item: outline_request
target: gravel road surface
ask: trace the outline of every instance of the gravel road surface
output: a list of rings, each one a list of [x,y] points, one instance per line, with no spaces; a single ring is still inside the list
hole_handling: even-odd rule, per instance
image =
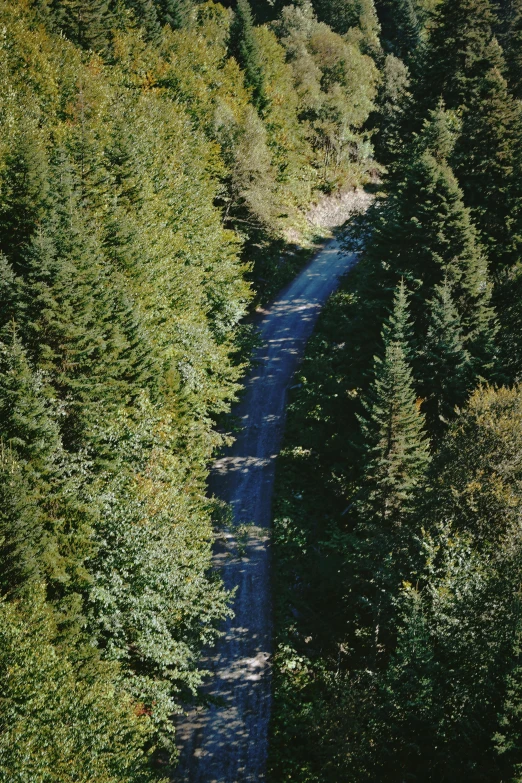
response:
[[[221,570],[227,590],[235,588],[234,617],[225,626],[225,634],[201,665],[213,673],[204,693],[220,699],[220,705],[194,711],[178,721],[178,741],[182,752],[176,779],[180,783],[260,783],[266,779],[267,738],[271,703],[271,680],[272,626],[269,532],[275,465],[283,434],[286,390],[291,381],[322,306],[337,287],[340,276],[354,265],[356,256],[340,253],[335,239],[325,247],[263,313],[259,326],[263,346],[258,352],[258,363],[246,383],[246,392],[234,411],[243,427],[233,446],[215,463],[210,482],[211,492],[231,504],[235,526],[216,543],[214,564]]]

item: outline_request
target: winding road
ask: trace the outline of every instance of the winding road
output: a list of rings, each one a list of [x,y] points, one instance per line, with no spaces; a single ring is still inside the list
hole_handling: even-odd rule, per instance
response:
[[[304,269],[263,314],[259,324],[262,346],[258,352],[256,365],[246,383],[246,392],[234,411],[243,426],[233,446],[215,463],[210,480],[211,492],[231,504],[235,526],[217,542],[214,557],[215,566],[220,569],[227,589],[236,588],[233,618],[226,623],[224,636],[201,664],[213,673],[204,693],[218,699],[216,706],[191,712],[177,724],[181,756],[176,778],[179,783],[259,783],[266,779],[267,742],[271,702],[271,677],[272,629],[269,533],[276,456],[279,452],[284,425],[286,390],[296,370],[323,304],[338,286],[339,278],[354,265],[357,257],[340,252],[337,240],[332,240]]]

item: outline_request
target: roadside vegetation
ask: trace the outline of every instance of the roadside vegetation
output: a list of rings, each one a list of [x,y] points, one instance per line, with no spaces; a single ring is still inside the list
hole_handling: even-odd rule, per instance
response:
[[[274,524],[276,649],[270,780],[309,783],[435,781],[515,782],[522,779],[521,580],[522,547],[521,464],[522,429],[520,256],[521,218],[521,119],[519,70],[521,3],[480,0],[444,0],[434,3],[376,2],[385,57],[375,143],[379,161],[388,168],[374,206],[346,230],[345,245],[360,252],[360,262],[325,308],[292,391],[285,446],[278,465]]]
[[[276,9],[266,18],[244,0],[230,6],[188,0],[0,0],[0,646],[0,780],[11,783],[127,783],[169,779],[176,764],[173,717],[197,695],[205,673],[199,670],[200,651],[215,641],[231,604],[218,576],[210,570],[213,527],[223,510],[205,496],[209,461],[228,436],[222,422],[238,392],[254,335],[241,321],[255,302],[264,301],[305,262],[316,230],[305,217],[310,206],[322,196],[367,183],[375,167],[368,117],[375,110],[380,80],[373,30],[356,21],[349,37],[320,21],[310,3]]]

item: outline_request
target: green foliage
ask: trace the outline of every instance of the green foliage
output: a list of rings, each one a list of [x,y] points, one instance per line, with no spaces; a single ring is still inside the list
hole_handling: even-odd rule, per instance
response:
[[[264,91],[263,74],[260,65],[256,42],[253,29],[253,20],[248,0],[237,0],[237,6],[230,29],[229,53],[234,56],[244,72],[247,86],[252,89],[254,104],[260,111],[264,108],[266,101]]]
[[[393,165],[402,151],[402,136],[405,117],[411,98],[410,87],[410,77],[408,69],[402,60],[392,54],[387,54],[382,71],[382,79],[378,95],[375,114],[372,119],[378,130],[374,144],[379,161],[388,166]]]
[[[356,164],[363,170],[369,156],[362,128],[373,106],[378,76],[373,59],[361,52],[359,44],[343,38],[324,24],[317,21],[310,3],[306,2],[298,6],[288,6],[284,8],[276,29],[292,66],[299,103],[299,113],[314,153],[314,164],[318,171],[321,185],[327,191],[335,188]]]
[[[428,462],[427,442],[423,430],[423,417],[416,402],[412,375],[408,360],[411,354],[409,346],[411,327],[408,317],[406,286],[402,282],[395,295],[393,312],[383,331],[384,352],[382,357],[375,357],[374,376],[368,398],[365,402],[366,416],[361,422],[366,454],[364,464],[363,498],[359,503],[363,520],[367,523],[378,525],[382,531],[399,525],[411,510]]]
[[[461,323],[452,298],[450,287],[446,281],[442,286],[436,286],[434,299],[430,303],[430,321],[422,351],[423,374],[427,398],[424,407],[432,433],[440,430],[453,417],[456,407],[460,407],[465,401],[472,382],[471,358],[465,346]]]
[[[505,63],[502,51],[494,36],[496,20],[489,0],[460,0],[440,3],[426,56],[426,65],[418,86],[420,106],[431,107],[441,95],[447,107],[462,114],[462,131],[452,159],[455,172],[463,188],[466,204],[470,207],[483,243],[489,251],[493,269],[497,274],[517,261],[520,229],[518,140],[520,123],[520,108],[510,92],[504,76]]]
[[[94,671],[84,673],[55,642],[56,630],[52,616],[44,601],[42,587],[36,586],[34,590],[25,594],[22,601],[0,603],[0,675],[2,682],[2,717],[0,723],[0,780],[21,783],[62,783],[97,780],[101,783],[142,783],[159,779],[149,768],[148,759],[150,753],[142,749],[152,738],[151,724],[146,711],[139,705],[133,705],[122,689],[117,670],[109,665],[99,663]]]

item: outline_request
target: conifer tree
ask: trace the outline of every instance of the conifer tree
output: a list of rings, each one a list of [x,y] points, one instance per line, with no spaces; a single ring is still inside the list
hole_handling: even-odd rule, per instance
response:
[[[71,460],[62,448],[57,415],[53,414],[51,401],[46,398],[42,375],[33,372],[14,328],[8,325],[0,335],[0,469],[2,476],[0,526],[0,560],[2,564],[1,588],[7,592],[20,591],[28,580],[37,579],[46,582],[56,608],[62,615],[62,622],[74,636],[78,633],[79,593],[90,580],[84,567],[86,558],[93,555],[92,526],[94,515],[80,485],[88,471],[81,459]]]
[[[447,282],[434,288],[434,297],[429,304],[430,310],[430,321],[424,346],[422,350],[419,364],[422,369],[422,378],[426,402],[423,407],[431,434],[439,434],[446,423],[454,415],[455,407],[464,404],[472,379],[471,358],[465,347],[460,319],[452,299],[450,286]]]
[[[404,62],[393,54],[387,54],[382,71],[382,79],[379,91],[375,121],[378,130],[374,143],[377,159],[389,168],[393,167],[403,148],[403,126],[408,107],[411,103],[410,80],[410,73]]]
[[[453,289],[455,302],[461,319],[465,335],[487,327],[491,320],[491,287],[488,280],[487,262],[478,241],[477,233],[471,221],[469,209],[464,205],[462,192],[446,158],[453,146],[454,136],[443,108],[439,106],[425,123],[422,133],[407,149],[395,174],[395,191],[383,209],[366,252],[368,259],[378,265],[386,264],[389,284],[394,285],[400,277],[404,277],[412,292],[411,312],[418,331],[425,332],[427,328],[426,300],[432,298],[434,287],[447,278]],[[376,290],[375,295],[382,298],[382,293]]]
[[[193,5],[192,0],[156,0],[159,20],[161,24],[168,24],[175,29],[183,28],[188,22]]]
[[[364,443],[364,468],[361,489],[355,505],[357,518],[355,544],[355,559],[351,565],[356,594],[365,596],[360,623],[368,628],[374,643],[367,653],[374,657],[373,666],[390,644],[393,633],[393,602],[402,581],[409,579],[416,556],[412,522],[429,461],[428,443],[424,429],[424,417],[417,402],[410,362],[411,349],[409,343],[412,327],[408,314],[408,299],[405,285],[402,280],[395,294],[393,311],[382,332],[384,347],[383,355],[374,358],[374,378],[368,394],[363,400],[366,415],[359,417]]]
[[[424,418],[417,404],[412,373],[409,361],[411,349],[409,344],[412,327],[408,314],[408,297],[403,280],[396,291],[393,312],[383,329],[382,336],[384,347],[383,357],[375,357],[374,370],[375,377],[365,404],[366,414],[361,420],[365,443],[364,513],[374,518],[376,524],[388,529],[399,526],[413,509],[416,493],[423,479],[429,459],[427,441],[424,429]]]
[[[500,40],[505,53],[505,58],[507,69],[507,76],[510,87],[516,98],[522,98],[522,4],[521,0],[511,0],[507,4],[507,8],[505,13],[506,19],[503,28]]]
[[[12,267],[5,256],[0,253],[0,329],[3,329],[9,321],[13,321],[19,312],[20,302],[20,285]]]
[[[161,27],[158,15],[158,9],[155,0],[126,0],[125,4],[132,12],[135,19],[145,33],[145,37],[149,42],[154,43],[158,41],[161,31]]]
[[[2,200],[0,206],[0,252],[4,253],[16,270],[20,262],[22,253],[44,212],[48,187],[48,167],[45,151],[37,133],[28,122],[27,126],[20,130],[10,147],[3,174],[2,191]]]
[[[238,0],[230,32],[229,52],[237,61],[245,73],[245,82],[252,90],[254,104],[258,110],[262,111],[265,105],[266,99],[263,84],[263,75],[253,30],[253,18],[248,0]]]
[[[431,35],[426,68],[419,92],[419,104],[427,108],[442,96],[448,109],[457,110],[463,119],[462,131],[451,161],[464,192],[466,205],[471,207],[483,243],[488,251],[495,274],[516,262],[521,227],[518,140],[520,133],[520,109],[509,90],[503,74],[506,68],[502,51],[494,37],[495,17],[489,0],[444,0],[439,7],[436,24]]]
[[[114,17],[109,0],[51,0],[49,7],[53,15],[55,26],[62,30],[65,35],[81,47],[102,53],[106,52],[110,44],[111,25],[114,21]]]
[[[518,619],[517,626],[514,630],[511,654],[505,678],[505,694],[504,701],[498,716],[498,728],[493,737],[501,768],[504,775],[515,783],[519,783],[522,778],[522,630]],[[520,618],[520,606],[518,606],[518,615]]]
[[[410,0],[377,0],[376,5],[380,20],[382,25],[386,48],[409,65],[422,39],[423,20],[419,13],[418,4]]]
[[[336,32],[342,35],[346,34],[350,28],[359,28],[364,35],[363,44],[369,45],[372,41],[378,44],[379,23],[373,0],[314,0],[313,5],[319,20],[326,23]]]
[[[0,436],[3,442],[22,459],[35,466],[54,452],[59,444],[59,428],[49,415],[49,406],[45,404],[42,392],[43,381],[35,377],[30,367],[14,326],[9,325],[0,332]]]
[[[485,55],[490,66],[483,75],[475,80],[474,89],[468,98],[463,117],[462,132],[457,142],[453,158],[455,172],[463,189],[466,204],[470,207],[483,244],[487,249],[493,271],[498,274],[501,270],[514,265],[518,258],[522,241],[521,166],[519,142],[522,125],[522,114],[520,108],[509,92],[507,83],[502,73],[504,66],[501,50],[494,39],[487,48]]]
[[[128,390],[121,373],[121,354],[126,345],[121,340],[121,329],[115,309],[117,290],[110,280],[110,267],[104,263],[100,240],[94,227],[86,218],[74,170],[62,152],[53,166],[51,186],[52,204],[26,250],[21,265],[24,303],[20,329],[28,352],[37,367],[47,373],[55,392],[65,405],[62,433],[68,445],[79,444],[83,432],[102,416],[108,414],[111,406],[120,405]],[[99,404],[103,399],[103,409]]]
[[[466,105],[475,88],[476,79],[481,77],[489,67],[488,58],[488,48],[493,38],[493,28],[495,20],[490,0],[442,0],[438,8],[435,23],[430,38],[426,61],[427,65],[419,97],[424,106],[423,97],[428,98],[432,106],[442,96],[448,109],[455,109]]]

